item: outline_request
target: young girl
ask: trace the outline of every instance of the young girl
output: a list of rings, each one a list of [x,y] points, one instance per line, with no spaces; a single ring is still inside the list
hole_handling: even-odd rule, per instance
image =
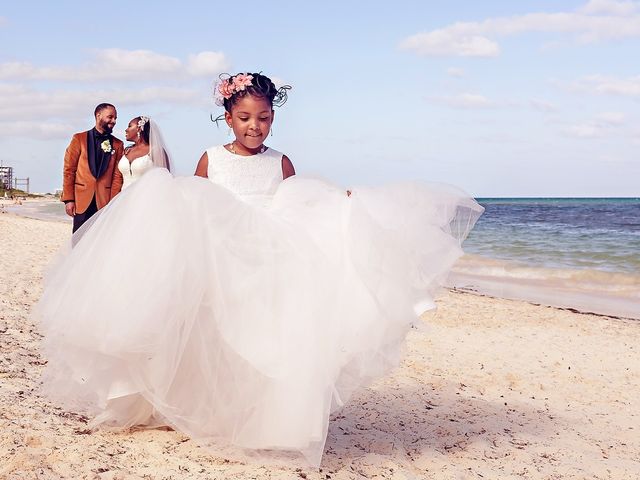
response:
[[[235,140],[227,145],[212,148],[204,152],[198,163],[195,175],[209,179],[210,156],[215,169],[216,157],[231,158],[226,152],[245,157],[268,154],[268,157],[279,159],[283,180],[295,174],[295,170],[289,158],[285,155],[267,148],[263,143],[269,134],[274,118],[273,104],[277,96],[277,104],[285,103],[286,99],[286,88],[278,90],[268,77],[260,74],[239,74],[223,81],[217,86],[218,102],[225,106],[224,120],[235,135]],[[218,184],[221,179],[215,178],[215,171],[211,179]]]
[[[295,174],[289,158],[264,145],[274,118],[273,106],[287,97],[265,75],[241,73],[223,80],[217,88],[225,111],[224,118],[236,137],[232,143],[208,149],[199,160],[195,178],[173,178],[165,169],[152,169],[106,209],[62,263],[53,269],[39,307],[49,361],[45,386],[65,405],[96,415],[91,426],[168,425],[185,433],[216,454],[231,458],[259,457],[258,461],[303,458],[311,465],[320,466],[331,412],[343,405],[355,390],[397,365],[405,334],[423,311],[434,306],[433,295],[443,276],[462,252],[459,246],[483,208],[454,187],[409,182],[374,188],[356,187],[348,197],[343,188]],[[89,253],[106,252],[104,261],[88,263]]]

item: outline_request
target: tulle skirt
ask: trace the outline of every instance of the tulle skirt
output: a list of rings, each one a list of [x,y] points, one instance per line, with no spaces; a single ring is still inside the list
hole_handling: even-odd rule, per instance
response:
[[[317,179],[293,177],[283,182],[268,205],[256,206],[203,178],[172,177],[166,170],[152,170],[118,196],[73,237],[72,243],[54,262],[46,275],[44,292],[35,312],[42,324],[48,361],[43,382],[45,392],[66,407],[93,415],[92,426],[170,425],[224,457],[302,458],[315,467],[320,464],[331,412],[346,402],[354,390],[397,365],[405,335],[420,313],[434,307],[433,297],[451,265],[462,253],[460,245],[483,209],[476,202],[451,186],[411,183],[353,189],[349,198],[344,190]]]

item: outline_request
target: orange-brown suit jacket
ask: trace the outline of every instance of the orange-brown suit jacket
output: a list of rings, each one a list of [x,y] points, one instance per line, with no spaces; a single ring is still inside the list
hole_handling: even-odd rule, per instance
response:
[[[61,198],[62,202],[75,201],[76,213],[82,213],[88,208],[94,195],[96,199],[97,208],[101,209],[120,192],[123,181],[122,175],[118,169],[117,164],[124,152],[123,142],[112,136],[112,143],[113,153],[104,174],[97,179],[93,175],[89,166],[87,146],[88,131],[74,134],[70,143],[65,152],[63,176],[63,193]]]

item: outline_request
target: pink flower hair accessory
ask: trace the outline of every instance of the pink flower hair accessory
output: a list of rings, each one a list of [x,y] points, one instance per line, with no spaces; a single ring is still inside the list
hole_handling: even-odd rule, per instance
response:
[[[233,83],[235,87],[236,91],[240,91],[245,90],[246,87],[252,85],[253,76],[249,74],[237,74],[233,79]]]
[[[216,84],[214,91],[215,103],[220,106],[224,106],[224,100],[231,98],[232,95],[238,92],[246,90],[247,87],[252,85],[253,76],[249,74],[245,74],[241,73],[231,77],[223,79]]]

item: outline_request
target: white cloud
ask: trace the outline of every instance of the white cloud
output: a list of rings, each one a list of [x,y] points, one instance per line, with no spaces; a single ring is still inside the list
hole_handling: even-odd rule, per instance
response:
[[[631,14],[638,10],[638,5],[632,1],[599,0],[591,0],[577,11],[588,14],[626,15]]]
[[[570,90],[598,94],[610,94],[634,97],[640,97],[640,75],[635,77],[625,78],[618,78],[609,76],[597,75],[593,75],[582,78],[568,87]]]
[[[456,108],[474,109],[491,108],[496,106],[494,102],[493,102],[483,95],[470,93],[464,93],[453,96],[431,97],[430,100],[436,103],[444,104]]]
[[[451,76],[452,77],[460,78],[464,76],[465,75],[465,71],[464,70],[460,68],[451,67],[447,69],[447,75]]]
[[[70,121],[85,117],[93,110],[94,106],[102,101],[128,106],[146,105],[160,102],[166,105],[204,105],[209,99],[199,89],[153,86],[144,87],[137,89],[104,89],[40,91],[28,86],[5,84],[0,84],[0,120],[3,130],[0,135],[6,136],[8,131],[16,135],[23,131],[23,126],[30,122],[43,127],[32,129],[35,135],[44,138],[51,138],[57,135],[65,137],[69,135],[70,130],[67,125]],[[59,128],[50,128],[46,125],[63,125]]]
[[[603,124],[614,126],[619,126],[624,124],[626,119],[626,114],[619,112],[603,112],[596,117],[596,121],[597,121]]]
[[[206,106],[211,104],[210,91],[191,81],[198,77],[213,78],[230,67],[224,53],[207,51],[187,56],[186,61],[147,50],[104,49],[91,51],[91,61],[77,67],[61,66],[35,66],[28,62],[6,62],[0,65],[0,122],[2,129],[0,136],[20,136],[25,131],[38,138],[68,137],[70,131],[69,124],[74,124],[91,112],[96,104],[105,101],[116,105],[139,106],[155,104]],[[46,80],[47,87],[31,84],[30,81]],[[52,88],[55,81],[70,84],[62,88]],[[178,87],[167,82],[177,80],[181,82]]]
[[[43,139],[68,137],[75,129],[69,125],[77,124],[78,120],[92,115],[94,106],[103,101],[113,103],[118,107],[122,105],[129,107],[161,103],[165,105],[189,105],[205,106],[209,99],[198,90],[186,88],[146,87],[138,90],[108,89],[81,91],[61,91],[43,92],[21,87],[3,88],[0,84],[0,137],[24,136]]]
[[[542,100],[536,99],[532,99],[530,102],[531,106],[535,109],[542,112],[549,113],[555,112],[559,109],[553,103]]]
[[[402,42],[400,47],[404,49],[413,50],[422,55],[429,56],[450,56],[473,57],[493,57],[499,55],[499,48],[498,44],[483,36],[470,34],[461,34],[445,29],[429,32],[416,34],[409,37]]]
[[[568,126],[562,129],[562,133],[565,135],[578,138],[601,138],[615,134],[620,132],[620,127],[624,126],[626,119],[625,114],[620,112],[604,112],[597,115],[594,120],[586,123]]]
[[[106,75],[109,78],[131,78],[150,77],[154,78],[157,75],[172,75],[180,72],[182,68],[182,62],[176,58],[160,54],[147,50],[135,50],[131,51],[119,49],[104,49],[95,52],[96,59],[95,64],[90,66],[92,71],[82,70],[76,73],[86,75],[88,79],[102,78]]]
[[[439,55],[490,57],[498,55],[500,50],[499,46],[492,38],[528,33],[553,33],[572,34],[579,42],[591,42],[640,36],[640,16],[637,12],[637,2],[617,2],[609,0],[592,0],[577,11],[573,12],[543,13],[533,13],[508,17],[490,18],[480,22],[458,22],[442,28],[413,35],[400,42],[400,48],[416,51],[420,55],[435,56]]]
[[[70,137],[75,128],[70,124],[57,122],[53,123],[49,122],[23,121],[17,122],[0,122],[0,138],[14,138],[19,137],[44,140],[51,139],[57,139]]]
[[[605,129],[601,126],[594,124],[580,124],[566,127],[561,131],[566,135],[572,137],[588,139],[595,138],[602,138],[605,134]]]
[[[77,82],[117,80],[152,80],[159,81],[202,76],[211,77],[229,68],[229,63],[222,52],[202,52],[189,56],[186,62],[174,57],[164,55],[148,50],[137,50],[105,49],[92,51],[93,57],[90,62],[76,67],[60,66],[51,66],[41,67],[35,66],[29,62],[7,62],[0,64],[0,80],[43,80],[69,82]]]
[[[616,164],[629,164],[634,163],[634,159],[630,158],[626,158],[618,155],[610,154],[607,153],[600,155],[599,160],[602,162],[609,164],[613,164],[617,166]]]
[[[187,71],[190,75],[195,76],[213,77],[221,73],[230,69],[230,64],[223,53],[219,52],[204,51],[197,54],[189,55],[187,65]]]
[[[498,144],[503,145],[507,143],[514,144],[523,144],[528,142],[517,136],[507,132],[497,132],[495,133],[487,134],[475,137],[474,140],[484,143],[491,144]]]

